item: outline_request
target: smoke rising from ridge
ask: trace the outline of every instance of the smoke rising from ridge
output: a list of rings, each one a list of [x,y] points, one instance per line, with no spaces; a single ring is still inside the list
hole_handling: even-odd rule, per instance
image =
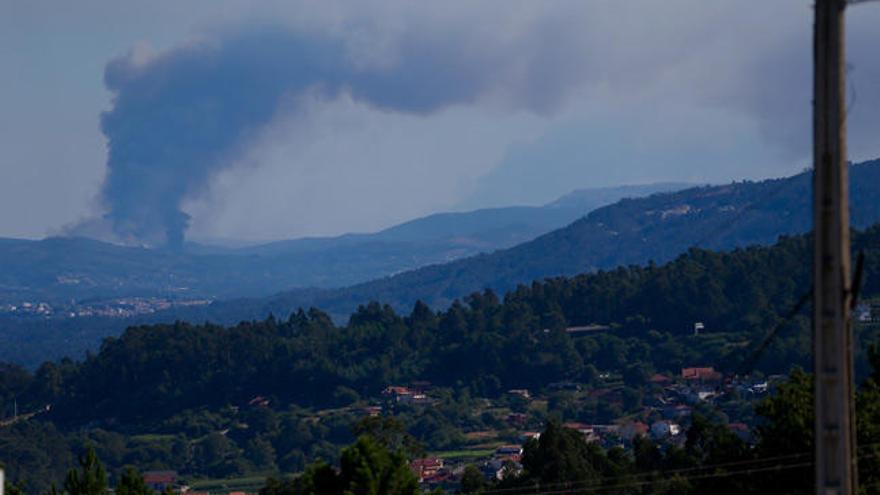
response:
[[[386,111],[425,115],[456,105],[487,99],[540,113],[552,111],[581,77],[579,64],[561,63],[579,56],[576,43],[559,44],[553,23],[538,23],[535,30],[501,41],[487,42],[472,35],[455,36],[431,30],[411,29],[401,34],[383,52],[363,57],[363,48],[344,36],[262,27],[211,35],[153,56],[137,49],[106,64],[104,83],[113,95],[113,108],[102,115],[101,129],[108,141],[108,170],[99,196],[115,235],[124,241],[180,247],[190,220],[180,207],[184,200],[204,194],[214,174],[233,165],[252,140],[280,114],[303,112],[303,98],[333,99],[345,92],[358,102]]]

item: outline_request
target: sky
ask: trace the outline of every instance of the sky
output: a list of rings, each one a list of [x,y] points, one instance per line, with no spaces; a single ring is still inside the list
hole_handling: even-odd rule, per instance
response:
[[[73,233],[146,243],[181,242],[183,238],[261,240],[372,231],[433,212],[518,204],[542,204],[577,188],[673,181],[715,183],[791,175],[810,165],[812,12],[810,0],[776,0],[751,9],[736,0],[520,1],[272,1],[208,0],[133,2],[114,0],[54,1],[0,0],[0,236],[34,238]],[[849,154],[854,162],[880,157],[880,59],[872,53],[880,41],[880,4],[867,3],[848,8]]]

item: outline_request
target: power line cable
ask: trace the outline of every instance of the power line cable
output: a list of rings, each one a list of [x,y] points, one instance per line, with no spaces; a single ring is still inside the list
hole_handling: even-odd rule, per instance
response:
[[[634,478],[640,478],[656,476],[666,476],[733,467],[745,467],[764,464],[771,462],[786,460],[795,460],[807,457],[812,456],[812,453],[799,453],[797,454],[792,454],[760,458],[741,460],[702,466],[697,466],[668,470],[652,471],[623,476],[607,478],[603,479],[602,484],[612,481],[632,480]],[[487,494],[514,493],[519,492],[525,489],[529,489],[529,487],[512,487],[497,489],[483,492]],[[594,479],[578,482],[558,482],[541,485],[541,487],[548,488],[552,488],[564,485],[591,483],[595,483]]]
[[[813,295],[812,285],[809,290],[803,294],[787,313],[784,315],[782,320],[775,325],[767,333],[758,346],[748,355],[743,360],[737,370],[738,375],[746,375],[753,371],[756,364],[766,350],[782,329],[786,327],[811,299]]]
[[[601,491],[636,487],[656,484],[667,480],[676,474],[673,470],[668,472],[650,473],[656,476],[665,476],[661,479],[657,479],[641,481],[632,481],[632,477],[621,477],[622,483],[608,484],[609,479],[605,479],[600,482],[593,480],[587,480],[579,482],[565,482],[542,485],[537,485],[530,487],[518,487],[505,493],[533,493],[545,495],[580,492],[581,493],[596,493]],[[678,479],[684,481],[729,477],[744,474],[751,474],[761,472],[775,471],[805,467],[813,465],[813,460],[794,463],[780,464],[772,466],[763,466],[719,473],[708,473],[679,477]],[[490,490],[482,493],[492,495],[503,492]],[[708,469],[707,466],[699,469]],[[552,490],[547,491],[548,487]]]

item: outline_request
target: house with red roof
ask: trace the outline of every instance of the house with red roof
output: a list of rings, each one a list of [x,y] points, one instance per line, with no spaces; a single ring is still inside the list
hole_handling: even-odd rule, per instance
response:
[[[713,367],[690,367],[681,369],[681,378],[687,381],[692,381],[704,383],[709,382],[720,382],[722,379],[722,374],[714,369]]]
[[[410,467],[418,478],[420,482],[433,477],[444,467],[444,463],[443,459],[435,457],[425,457],[427,458],[416,459],[410,462]]]
[[[157,492],[162,492],[168,487],[172,487],[176,484],[178,476],[177,471],[149,471],[143,473],[144,483],[151,489]]]

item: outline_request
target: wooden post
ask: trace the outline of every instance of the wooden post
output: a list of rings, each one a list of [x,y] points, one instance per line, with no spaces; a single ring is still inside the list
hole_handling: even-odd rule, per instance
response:
[[[856,477],[853,405],[850,293],[850,250],[845,125],[845,101],[844,11],[847,0],[815,0],[814,65],[814,350],[815,394],[815,441],[816,495],[856,495]]]

